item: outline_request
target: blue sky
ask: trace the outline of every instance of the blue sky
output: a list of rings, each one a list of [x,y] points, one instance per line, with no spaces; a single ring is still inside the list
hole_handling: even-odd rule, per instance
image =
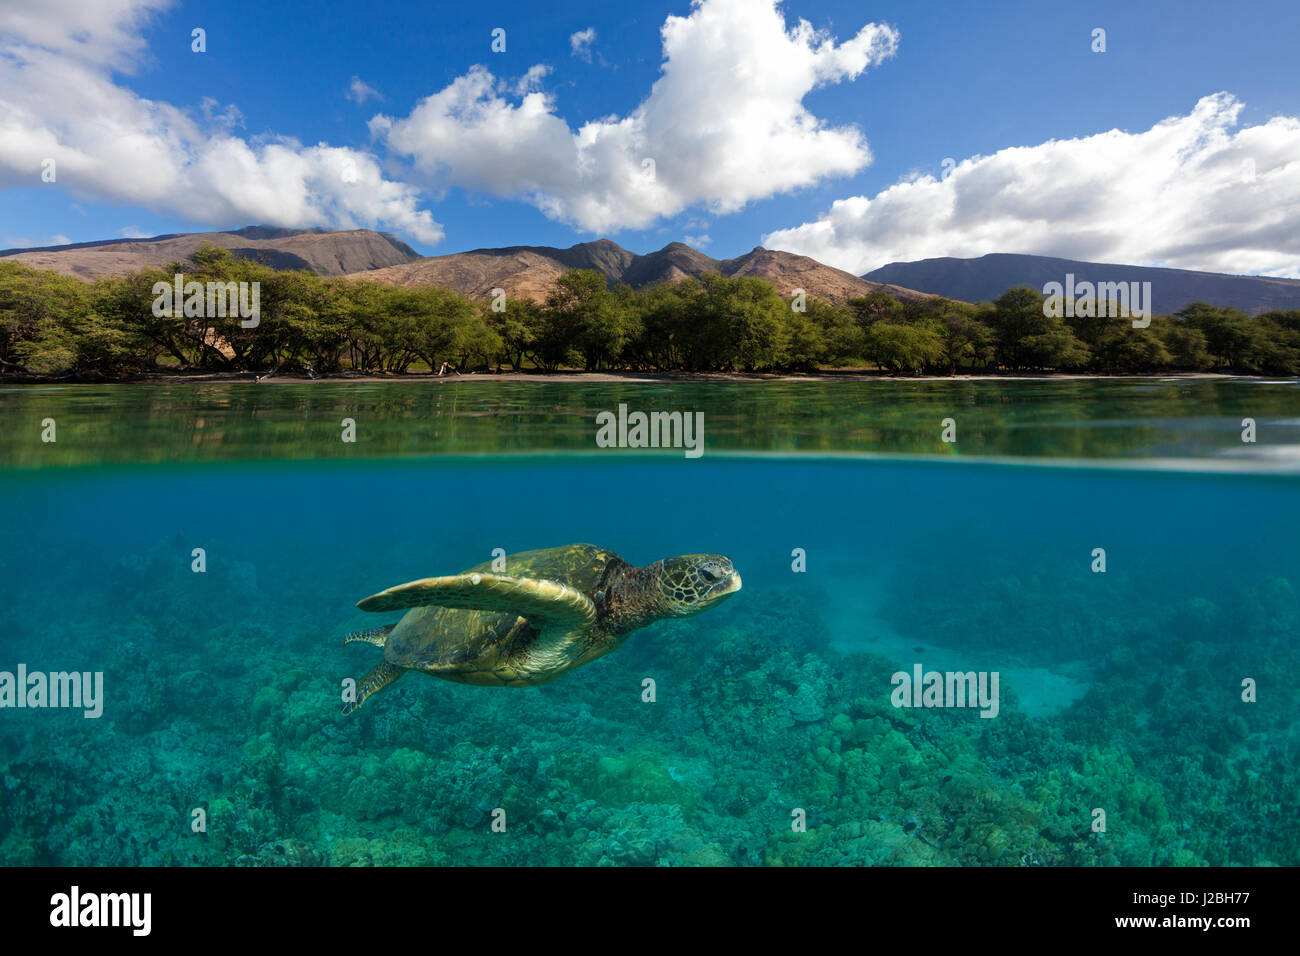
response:
[[[740,255],[759,243],[791,248],[857,271],[889,259],[998,251],[1043,253],[1300,276],[1295,216],[1300,207],[1300,170],[1287,166],[1297,131],[1270,119],[1300,117],[1299,5],[1292,1],[1237,3],[950,3],[789,0],[776,7],[788,32],[801,20],[843,45],[871,22],[895,33],[893,54],[793,90],[791,101],[825,129],[860,131],[850,169],[821,168],[814,147],[783,163],[783,144],[680,130],[667,120],[647,125],[643,152],[699,142],[700,154],[667,181],[664,215],[621,209],[622,187],[613,184],[600,211],[581,208],[580,185],[557,185],[547,197],[511,194],[531,189],[527,156],[493,169],[492,133],[478,127],[473,152],[460,152],[445,175],[433,170],[467,138],[413,116],[420,102],[481,67],[491,72],[508,126],[525,93],[513,86],[537,65],[549,68],[526,89],[546,95],[547,113],[575,132],[588,121],[632,116],[664,70],[666,17],[692,17],[691,3],[529,3],[331,2],[312,6],[242,2],[171,4],[143,0],[139,17],[126,21],[69,0],[60,16],[69,35],[80,14],[92,22],[89,83],[106,87],[98,118],[117,132],[150,116],[175,142],[176,187],[156,189],[131,177],[167,179],[175,168],[144,174],[127,155],[97,140],[74,95],[27,94],[43,71],[87,62],[86,43],[0,15],[0,64],[24,81],[0,85],[0,124],[28,124],[0,153],[0,246],[225,228],[278,219],[283,225],[368,226],[391,230],[426,255],[513,244],[567,245],[605,235],[640,253],[683,238],[719,257]],[[260,205],[238,181],[237,162],[204,158],[213,136],[242,139],[260,163],[265,143],[324,144],[374,161],[376,178],[405,191],[384,208],[324,200],[305,211],[277,206],[275,178],[258,179],[271,195]],[[1205,209],[1243,209],[1244,184],[1209,182],[1206,169],[1250,162],[1250,201],[1275,218],[1270,225],[1208,222]],[[1082,141],[1071,151],[1041,147],[1118,130],[1136,138],[1171,116],[1188,120],[1178,143]],[[751,150],[772,155],[734,192],[708,180],[708,167]],[[682,125],[705,129],[740,93],[713,85],[680,111]],[[564,165],[552,124],[534,141],[507,128],[495,134],[535,152],[539,168]],[[686,41],[673,63],[682,86],[707,73]],[[761,175],[773,162],[799,169],[792,184],[766,190]],[[40,182],[41,154],[65,151],[56,183]],[[197,124],[187,132],[140,103],[162,104]],[[379,94],[359,103],[347,97],[353,76]],[[1171,198],[1147,211],[1135,196],[1144,188]],[[1233,97],[1190,120],[1202,99],[1221,92]],[[375,114],[389,116],[406,138],[375,131]],[[595,33],[583,56],[575,53],[570,37],[589,28]],[[207,52],[191,52],[191,28],[206,29]],[[506,53],[489,48],[496,27],[506,29]],[[1091,51],[1093,29],[1106,30],[1106,52]],[[980,164],[1013,146],[1040,150]],[[921,176],[925,189],[889,190]],[[966,164],[948,178],[943,159]]]

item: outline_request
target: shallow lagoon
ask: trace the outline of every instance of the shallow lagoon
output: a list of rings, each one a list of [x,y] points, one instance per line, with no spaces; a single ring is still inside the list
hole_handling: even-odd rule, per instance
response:
[[[491,383],[133,386],[1,392],[0,565],[11,615],[0,641],[0,669],[103,671],[105,712],[98,721],[67,710],[0,710],[0,861],[5,863],[1038,864],[1300,864],[1300,826],[1292,810],[1299,765],[1300,479],[1289,473],[1300,438],[1297,383],[1112,381],[625,384]],[[375,647],[338,643],[349,630],[397,619],[355,611],[356,600],[389,585],[478,563],[499,546],[508,552],[581,540],[604,544],[638,565],[684,551],[721,550],[741,568],[746,589],[706,616],[647,627],[618,652],[541,689],[471,688],[412,674],[345,720],[337,714],[340,680],[359,676],[378,658]],[[705,411],[705,457],[594,450],[594,415],[623,401],[633,408]],[[967,708],[899,709],[890,704],[892,674],[923,668],[1000,673],[998,717]],[[1240,418],[1255,417],[1261,440],[1242,446]],[[957,419],[957,446],[938,440],[941,418]],[[338,441],[343,416],[358,422],[357,444]],[[44,417],[59,423],[54,446],[38,441]],[[1242,679],[1257,681],[1259,703],[1241,702]],[[207,833],[191,831],[193,809],[207,812]],[[193,548],[205,549],[206,572],[192,572]],[[1094,809],[1106,810],[1106,833],[1091,830]],[[791,571],[793,549],[804,549],[807,571]],[[1093,573],[1095,548],[1106,549],[1106,573]],[[804,810],[808,832],[791,831],[794,810]],[[505,810],[506,833],[490,829],[495,809]]]

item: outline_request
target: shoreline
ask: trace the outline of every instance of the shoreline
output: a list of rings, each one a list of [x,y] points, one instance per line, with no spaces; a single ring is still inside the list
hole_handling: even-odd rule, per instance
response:
[[[856,369],[827,369],[812,373],[709,373],[616,371],[606,372],[473,372],[440,376],[434,373],[375,374],[353,373],[312,377],[301,374],[282,374],[258,379],[250,373],[225,372],[185,373],[156,373],[112,379],[0,375],[0,385],[15,386],[83,385],[276,384],[404,383],[414,384],[464,382],[571,382],[577,384],[683,382],[831,382],[835,381],[938,382],[1121,380],[1125,379],[1162,380],[1176,379],[1192,381],[1263,378],[1300,380],[1300,377],[1216,372],[1098,373],[971,373],[907,376]]]

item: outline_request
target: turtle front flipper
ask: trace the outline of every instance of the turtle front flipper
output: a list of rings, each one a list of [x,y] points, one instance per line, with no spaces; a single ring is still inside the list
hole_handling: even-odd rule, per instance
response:
[[[357,685],[356,700],[351,702],[344,702],[340,712],[345,716],[350,714],[363,704],[367,698],[392,683],[405,673],[407,669],[395,665],[387,661],[383,661],[366,674]]]
[[[537,629],[562,633],[587,630],[594,624],[597,614],[593,601],[579,590],[555,581],[474,572],[456,575],[423,579],[392,587],[358,602],[357,607],[364,611],[386,611],[428,606],[509,614],[524,618]]]

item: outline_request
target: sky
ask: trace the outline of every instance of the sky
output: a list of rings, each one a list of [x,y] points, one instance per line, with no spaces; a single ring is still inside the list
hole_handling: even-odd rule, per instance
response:
[[[572,0],[560,3],[324,2],[313,4],[155,0],[0,0],[0,247],[11,248],[267,224],[296,228],[372,228],[391,232],[427,256],[509,244],[566,246],[606,236],[641,254],[682,240],[718,258],[738,257],[758,245],[800,253],[858,274],[894,261],[1003,252],[1300,278],[1300,4],[1293,0],[1237,2],[843,2],[839,0],[645,0],[634,5]]]

